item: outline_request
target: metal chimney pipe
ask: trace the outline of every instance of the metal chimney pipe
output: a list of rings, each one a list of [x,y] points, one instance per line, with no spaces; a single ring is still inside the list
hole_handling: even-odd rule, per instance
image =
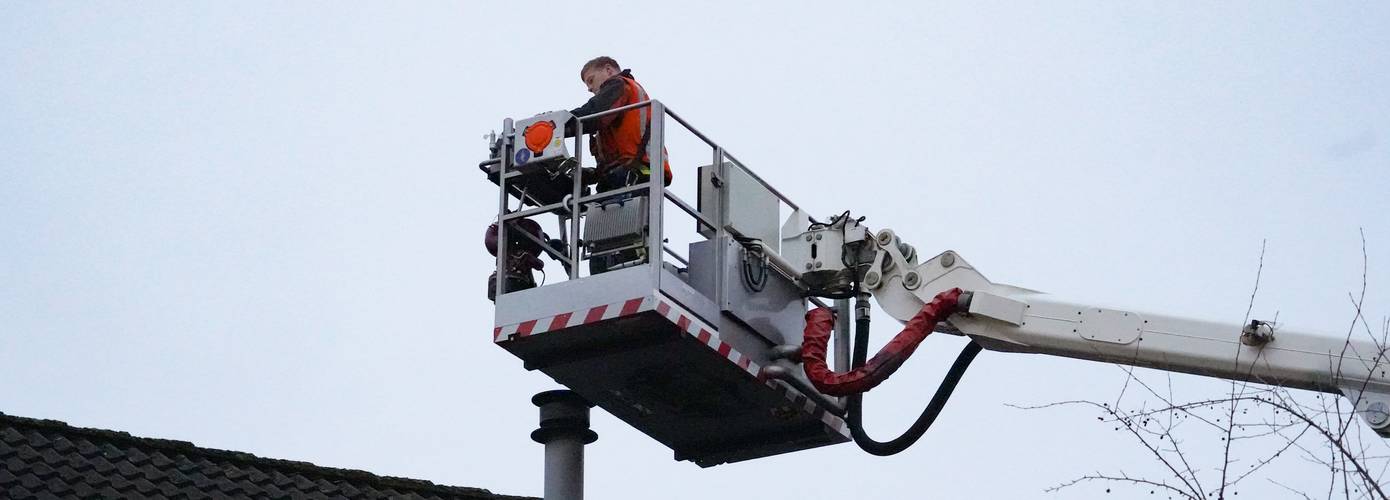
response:
[[[570,390],[554,390],[538,393],[531,400],[539,409],[540,417],[539,428],[530,434],[533,440],[544,445],[544,500],[583,500],[584,446],[595,441],[598,435],[589,429],[589,409],[594,405]]]

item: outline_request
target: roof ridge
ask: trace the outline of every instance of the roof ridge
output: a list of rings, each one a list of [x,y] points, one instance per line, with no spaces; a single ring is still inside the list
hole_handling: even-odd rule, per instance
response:
[[[182,454],[202,456],[207,458],[273,467],[278,470],[288,470],[318,478],[369,481],[381,486],[442,493],[457,494],[468,493],[491,496],[498,499],[533,500],[535,498],[495,494],[484,488],[443,485],[426,480],[392,476],[384,476],[363,470],[320,466],[310,462],[264,457],[245,452],[202,447],[188,441],[142,437],[122,431],[72,426],[63,421],[16,416],[0,412],[0,427],[8,425],[60,432],[69,435],[74,435],[139,446],[143,448],[177,452]]]

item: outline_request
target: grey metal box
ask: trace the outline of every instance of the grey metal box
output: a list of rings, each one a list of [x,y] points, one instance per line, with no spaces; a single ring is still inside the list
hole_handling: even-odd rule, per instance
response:
[[[583,239],[592,251],[600,251],[641,241],[647,225],[647,197],[634,197],[621,200],[590,204],[586,211],[583,229]]]
[[[729,178],[721,180],[721,187],[715,188],[713,177],[716,169],[712,166],[699,167],[698,203],[697,208],[707,218],[714,219],[721,190],[727,190],[729,203],[727,223],[745,237],[761,239],[767,247],[776,252],[780,246],[780,202],[776,195],[766,188],[763,184],[736,165],[730,163],[726,165]],[[697,223],[697,230],[708,239],[715,235],[712,229]]]
[[[723,282],[725,287],[720,310],[731,315],[767,341],[771,345],[800,345],[802,341],[806,303],[795,284],[773,270],[767,269],[766,283],[761,291],[754,291],[745,284],[743,265],[744,253],[741,245],[726,237],[722,242],[707,240],[691,244],[689,249],[690,267],[694,269],[716,270],[716,252],[724,252]],[[690,285],[709,297],[715,297],[715,272],[702,272],[690,274]]]

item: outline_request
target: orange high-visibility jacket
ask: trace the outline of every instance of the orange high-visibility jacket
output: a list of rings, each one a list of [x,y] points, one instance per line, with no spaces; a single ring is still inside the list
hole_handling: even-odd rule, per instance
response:
[[[639,160],[645,166],[651,165],[648,153],[650,118],[650,107],[641,107],[610,115],[598,119],[597,137],[594,143],[594,153],[601,168],[626,165]],[[613,109],[649,100],[649,98],[642,86],[626,70],[611,79],[620,81],[622,91],[609,109]],[[663,162],[664,182],[669,185],[673,176],[668,161]],[[649,173],[649,167],[643,169],[643,173]]]

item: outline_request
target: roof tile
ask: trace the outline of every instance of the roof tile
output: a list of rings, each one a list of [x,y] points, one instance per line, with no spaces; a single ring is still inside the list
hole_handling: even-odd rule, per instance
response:
[[[160,494],[166,497],[172,497],[178,494],[181,488],[171,483],[162,481],[157,483]]]
[[[112,462],[105,460],[99,455],[95,455],[89,459],[94,466],[94,472],[101,476],[106,476],[111,475],[114,473],[116,466]]]
[[[100,453],[100,449],[88,440],[82,439],[77,441],[77,453],[84,457],[90,457],[95,454]]]
[[[132,447],[126,447],[124,450],[127,455],[128,461],[135,465],[142,465],[150,460],[149,456],[138,448]]]
[[[138,476],[141,472],[139,468],[127,461],[123,460],[115,463],[116,473],[125,478],[132,479]]]
[[[63,436],[59,436],[53,440],[53,449],[58,452],[66,454],[75,447],[71,440]]]
[[[125,455],[123,450],[109,442],[101,445],[100,449],[103,457],[109,459],[115,460],[119,459],[123,460]]]
[[[8,427],[0,429],[0,442],[4,442],[13,444],[24,440],[24,436],[17,429]]]
[[[75,482],[73,485],[73,496],[80,498],[88,498],[99,497],[97,489],[84,482]]]
[[[39,430],[32,430],[29,432],[24,434],[28,445],[38,448],[46,447],[51,443]]]
[[[46,448],[39,454],[44,463],[53,466],[60,465],[66,462],[67,460],[66,456],[51,448]]]
[[[68,492],[72,490],[71,485],[58,476],[54,476],[46,481],[44,484],[46,491],[57,494],[60,494]]]
[[[33,489],[39,488],[43,482],[39,477],[31,474],[27,474],[19,478],[19,486],[24,488]]]
[[[36,477],[40,479],[46,479],[51,476],[56,475],[57,471],[52,467],[45,463],[41,462],[35,462],[30,469],[31,473]]]
[[[151,459],[151,466],[160,469],[164,469],[170,466],[175,462],[161,451],[156,451],[150,455]]]

